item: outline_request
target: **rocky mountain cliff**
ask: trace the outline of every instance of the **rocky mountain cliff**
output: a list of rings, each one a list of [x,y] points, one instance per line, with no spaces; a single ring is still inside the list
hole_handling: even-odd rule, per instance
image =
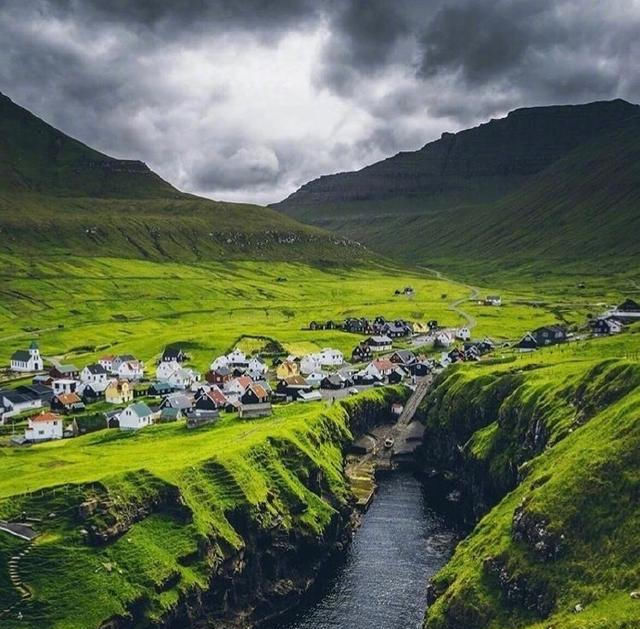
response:
[[[629,118],[640,114],[640,106],[619,100],[578,105],[525,108],[510,112],[507,116],[458,133],[443,133],[440,139],[429,143],[417,151],[401,153],[358,171],[324,176],[306,184],[275,207],[293,216],[303,216],[310,222],[322,219],[322,206],[358,201],[378,201],[396,197],[421,197],[423,203],[430,200],[437,205],[458,201],[476,202],[496,197],[518,186],[528,177],[541,171],[579,145],[602,133],[615,128]],[[303,208],[318,208],[315,217]]]

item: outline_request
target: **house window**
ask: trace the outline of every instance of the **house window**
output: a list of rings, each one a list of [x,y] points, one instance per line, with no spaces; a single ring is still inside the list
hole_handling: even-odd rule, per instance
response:
[[[38,433],[40,435],[44,435],[45,433],[45,431],[43,430],[39,430]]]

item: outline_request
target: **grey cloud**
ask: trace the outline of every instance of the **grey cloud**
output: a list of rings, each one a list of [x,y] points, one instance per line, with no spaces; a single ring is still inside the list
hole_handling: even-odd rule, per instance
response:
[[[0,89],[48,121],[98,149],[117,156],[144,159],[161,174],[184,189],[218,197],[274,202],[307,180],[329,172],[358,168],[397,151],[415,149],[447,130],[453,131],[505,113],[516,107],[620,97],[640,101],[640,83],[636,69],[640,51],[640,7],[632,0],[586,3],[582,0],[275,0],[37,0],[33,2],[6,1],[0,9]],[[300,47],[318,45],[308,80],[318,95],[335,99],[327,104],[343,114],[311,113],[288,125],[285,114],[276,117],[275,129],[258,137],[238,99],[233,55],[225,59],[232,71],[210,77],[191,72],[182,56],[186,49],[194,62],[225,50],[255,50],[255,55],[272,54],[291,33],[300,37]],[[289,81],[286,71],[281,77],[259,77],[251,97],[260,105],[261,90],[272,90],[263,114],[267,127],[279,103],[278,88]],[[322,32],[321,45],[313,37]]]

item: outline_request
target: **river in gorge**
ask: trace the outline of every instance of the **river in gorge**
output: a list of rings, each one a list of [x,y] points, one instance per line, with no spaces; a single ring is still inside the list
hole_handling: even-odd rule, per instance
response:
[[[421,627],[426,605],[426,587],[428,580],[450,557],[456,538],[454,530],[428,506],[424,486],[409,473],[397,472],[380,479],[378,492],[342,562],[328,576],[327,580],[311,602],[307,603],[290,618],[277,624],[277,629],[411,629]]]

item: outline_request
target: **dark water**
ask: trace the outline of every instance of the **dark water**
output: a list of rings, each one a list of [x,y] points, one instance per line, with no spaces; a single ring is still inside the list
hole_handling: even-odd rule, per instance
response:
[[[412,629],[421,626],[426,604],[426,586],[428,579],[449,559],[454,543],[454,532],[427,507],[423,487],[413,476],[403,473],[396,473],[381,480],[378,493],[354,539],[345,562],[332,575],[320,594],[319,599],[300,610],[293,619],[278,624],[278,629]]]

